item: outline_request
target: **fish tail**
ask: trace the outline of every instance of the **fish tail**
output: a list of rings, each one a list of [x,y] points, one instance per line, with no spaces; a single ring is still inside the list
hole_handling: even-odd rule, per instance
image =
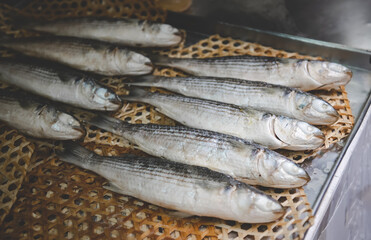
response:
[[[133,101],[143,101],[147,98],[150,97],[151,93],[141,88],[131,88],[130,91],[129,95],[125,96],[121,96],[122,100]]]
[[[89,169],[89,165],[91,165],[93,158],[96,154],[83,147],[76,143],[69,141],[68,141],[63,144],[65,150],[57,152],[57,155],[62,161],[77,165],[78,166]]]
[[[94,117],[86,121],[90,124],[98,127],[107,131],[115,133],[118,129],[122,128],[126,125],[130,125],[118,119],[113,118],[102,114],[99,114]]]

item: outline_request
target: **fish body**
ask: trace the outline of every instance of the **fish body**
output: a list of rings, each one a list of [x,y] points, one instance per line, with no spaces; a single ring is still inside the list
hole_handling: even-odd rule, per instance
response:
[[[187,97],[180,95],[153,93],[137,88],[131,90],[129,96],[122,96],[124,100],[138,101],[147,103],[155,106],[158,111],[183,124],[190,127],[204,129],[222,133],[238,137],[246,140],[250,140],[273,149],[279,148],[293,150],[300,150],[315,149],[321,146],[324,141],[324,135],[319,129],[304,122],[282,116],[278,116],[268,113],[255,110],[251,108],[242,108],[235,105],[228,104],[201,99]]]
[[[169,58],[161,56],[152,56],[151,59],[157,65],[173,67],[196,76],[205,76],[233,78],[255,81],[259,81],[296,88],[306,91],[318,89],[329,89],[336,88],[342,85],[346,85],[350,80],[352,76],[352,71],[346,67],[339,64],[325,61],[321,61],[297,59],[288,59],[268,57],[252,56],[235,56],[195,59],[185,58]]]
[[[141,47],[165,47],[177,45],[182,39],[181,34],[179,30],[167,24],[157,23],[143,20],[133,19],[110,19],[100,18],[84,17],[82,18],[78,18],[60,19],[48,22],[30,22],[22,24],[22,27],[61,36],[67,36],[99,40],[113,43],[117,43],[130,46]]]
[[[119,193],[129,195],[159,206],[181,211],[193,215],[214,217],[242,222],[258,223],[274,221],[282,216],[284,212],[283,207],[275,200],[258,190],[243,183],[239,182],[224,174],[212,171],[206,168],[188,165],[152,157],[142,157],[131,155],[116,157],[106,157],[100,156],[78,145],[68,145],[64,152],[58,154],[61,160],[68,162],[93,171],[109,180],[112,189]]]
[[[0,46],[12,49],[26,55],[41,58],[58,62],[80,70],[92,72],[103,75],[111,76],[116,75],[138,75],[150,73],[152,71],[153,67],[150,60],[146,57],[140,54],[121,47],[98,41],[89,40],[70,37],[33,37],[31,38],[25,38],[6,40],[0,41]]]
[[[196,165],[209,168],[213,170],[227,174],[249,184],[281,188],[289,188],[302,186],[309,181],[309,177],[303,169],[285,157],[271,150],[239,138],[211,131],[196,129],[180,126],[169,126],[149,124],[129,124],[119,120],[102,115],[101,115],[87,121],[91,124],[118,135],[137,145],[139,149],[151,155],[187,164]]]
[[[210,77],[176,77],[172,78],[159,76],[148,75],[139,77],[132,81],[127,81],[128,85],[143,86],[151,86],[163,88],[188,96],[205,99],[237,105],[243,107],[250,107],[262,111],[297,119],[315,125],[330,125],[338,120],[339,115],[335,109],[328,103],[322,99],[312,94],[301,91],[297,89],[260,82],[249,81],[237,79],[218,78]]]
[[[53,105],[46,103],[39,99],[30,95],[19,92],[11,92],[4,90],[0,90],[0,120],[12,127],[16,128],[21,132],[36,138],[43,138],[61,140],[80,139],[84,134],[84,130],[76,119],[70,115],[56,109]]]
[[[22,89],[55,101],[62,102],[86,109],[112,111],[117,110],[122,103],[113,91],[98,84],[93,77],[74,70],[69,68],[51,64],[33,59],[20,59],[4,58],[0,60],[0,80],[6,83],[17,86]]]

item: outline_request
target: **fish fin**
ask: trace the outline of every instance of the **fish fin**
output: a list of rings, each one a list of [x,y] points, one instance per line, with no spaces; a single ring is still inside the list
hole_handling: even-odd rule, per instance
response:
[[[63,145],[65,150],[61,151],[56,151],[57,155],[62,161],[66,162],[71,163],[84,168],[89,168],[87,167],[91,161],[92,157],[96,154],[83,147],[78,144],[71,141],[66,141]]]
[[[118,119],[113,118],[102,114],[97,114],[97,115],[90,119],[85,121],[92,125],[96,126],[107,131],[114,132],[116,128],[117,130],[120,125],[120,128],[126,125],[127,123]]]
[[[122,194],[126,194],[128,193],[124,193],[117,185],[112,182],[109,182],[109,184],[103,186],[103,188],[111,191],[117,193]]]
[[[168,215],[174,218],[181,218],[179,219],[188,218],[194,216],[194,215],[188,213],[177,211],[170,211],[166,213],[168,214]]]
[[[122,101],[123,100],[134,101],[142,101],[146,98],[151,95],[151,93],[141,88],[131,88],[130,91],[129,95],[123,96],[121,96]]]

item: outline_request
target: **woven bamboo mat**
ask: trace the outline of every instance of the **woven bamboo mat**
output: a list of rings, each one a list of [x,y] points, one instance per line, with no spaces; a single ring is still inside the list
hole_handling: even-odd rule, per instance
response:
[[[312,211],[302,188],[285,190],[264,188],[265,192],[282,203],[286,208],[286,215],[276,222],[265,224],[251,224],[208,218],[195,217],[184,219],[178,219],[170,216],[168,210],[146,203],[134,198],[117,194],[104,189],[105,180],[93,173],[59,161],[54,155],[52,146],[61,146],[60,142],[32,141],[37,148],[29,161],[33,150],[31,143],[12,129],[15,137],[8,140],[9,147],[0,157],[1,172],[11,163],[19,162],[26,155],[14,150],[15,139],[23,139],[29,148],[24,166],[28,171],[20,171],[25,179],[15,201],[15,193],[10,194],[1,188],[0,202],[3,196],[13,196],[7,209],[15,202],[11,210],[4,210],[4,216],[9,212],[0,228],[0,238],[7,239],[161,239],[301,239],[313,221]],[[48,19],[73,16],[88,16],[133,17],[161,21],[166,18],[166,12],[156,7],[152,0],[136,1],[125,0],[119,1],[54,0],[33,1],[21,12],[0,4],[0,31],[14,37],[30,36],[36,34],[12,26],[11,17],[21,14]],[[242,55],[247,54],[251,55],[317,59],[312,57],[282,51],[260,45],[214,35],[186,48],[183,43],[176,47],[158,52],[173,57],[204,57]],[[353,119],[345,89],[312,92],[331,103],[342,117],[332,126],[320,126],[326,137],[325,144],[319,149],[325,149],[331,144],[341,140],[348,135],[353,125]],[[124,139],[92,126],[86,125],[87,133],[82,143],[83,145],[99,154],[109,156],[130,153],[145,155]],[[137,103],[124,103],[123,107],[112,116],[133,123],[150,123],[174,125],[174,121],[157,112],[149,105]],[[120,78],[103,78],[101,82],[110,87],[118,94],[127,94],[126,86],[120,82]],[[299,152],[281,151],[287,156],[298,163],[317,154],[317,151]],[[171,68],[157,68],[153,74],[168,76],[180,76],[184,74]],[[89,118],[89,113],[80,110],[68,108],[68,110],[80,119]],[[2,49],[2,56],[10,56],[11,52]],[[8,135],[0,135],[1,149],[4,145],[3,137]],[[8,128],[0,124],[0,133]],[[5,84],[0,83],[0,87],[5,88]],[[1,159],[8,163],[2,165]],[[0,206],[0,218],[2,212]],[[18,153],[11,155],[14,151]]]

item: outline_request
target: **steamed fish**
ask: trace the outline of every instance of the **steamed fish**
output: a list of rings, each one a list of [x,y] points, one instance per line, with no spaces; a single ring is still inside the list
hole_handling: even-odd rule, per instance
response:
[[[132,19],[110,19],[87,17],[79,18],[60,19],[49,22],[30,22],[22,24],[23,27],[43,32],[51,33],[55,35],[76,37],[90,39],[94,39],[113,43],[117,43],[130,46],[143,47],[164,47],[176,45],[180,42],[182,38],[179,30],[167,24],[157,23],[144,20]]]
[[[104,177],[110,182],[110,186],[106,188],[121,194],[129,195],[159,206],[184,212],[193,215],[214,217],[242,222],[257,223],[270,222],[282,217],[285,211],[279,202],[268,196],[262,192],[244,183],[239,182],[224,174],[212,171],[206,168],[188,165],[152,157],[143,157],[131,155],[126,155],[119,157],[108,157],[100,156],[76,144],[72,145],[70,144],[66,147],[64,152],[58,154],[61,160],[65,161],[95,172]]]
[[[350,80],[352,76],[351,70],[346,67],[339,64],[325,61],[321,61],[297,59],[286,59],[270,57],[246,56],[233,56],[197,59],[181,58],[170,58],[162,56],[151,56],[152,61],[157,65],[166,66],[177,68],[187,73],[198,76],[207,76],[218,77],[235,78],[253,81],[259,81],[296,88],[306,91],[317,89],[329,89],[336,88],[342,85],[346,85]]]
[[[87,75],[65,67],[57,65],[52,65],[46,62],[42,62],[34,59],[22,59],[2,58],[0,61],[0,80],[9,84],[11,84],[30,92],[37,94],[55,101],[59,101],[79,107],[94,110],[101,110],[112,111],[116,110],[120,107],[121,102],[114,92],[98,84],[93,77]]]
[[[248,81],[237,79],[229,79],[209,77],[176,77],[172,78],[166,77],[148,75],[139,77],[132,81],[127,80],[128,85],[143,86],[151,86],[164,88],[188,96],[212,100],[237,105],[243,107],[250,107],[262,111],[297,119],[315,125],[330,125],[338,121],[339,115],[335,109],[328,103],[322,99],[314,95],[292,88],[269,84],[261,82]]]
[[[108,76],[117,75],[138,75],[150,73],[152,71],[153,67],[150,60],[146,57],[138,53],[129,50],[125,48],[98,41],[89,40],[70,37],[33,37],[31,38],[23,38],[0,41],[0,46],[12,49],[26,55],[41,58],[58,62],[68,65],[74,68],[99,74]]]
[[[84,130],[76,119],[70,115],[60,111],[50,104],[44,102],[40,99],[31,95],[26,94],[19,92],[11,92],[1,89],[0,92],[0,120],[12,127],[16,128],[21,132],[34,137],[59,140],[78,139],[84,135]]]
[[[290,188],[302,186],[308,182],[310,178],[304,169],[303,169],[285,157],[273,151],[239,138],[215,132],[210,131],[179,126],[171,126],[147,124],[131,124],[112,118],[103,115],[99,115],[94,118],[87,121],[91,124],[118,135],[137,145],[139,149],[151,155],[168,159],[174,161],[192,165],[196,165],[209,168],[213,170],[227,174],[239,180],[249,184],[281,188]]]
[[[250,140],[273,149],[281,148],[292,150],[300,150],[315,149],[321,146],[324,142],[324,135],[319,129],[304,122],[282,116],[276,116],[272,114],[255,110],[250,108],[242,108],[234,105],[194,98],[187,97],[180,95],[176,95],[153,93],[137,88],[131,90],[129,96],[122,96],[124,100],[144,102],[155,106],[158,111],[179,122],[187,126],[218,132]]]

